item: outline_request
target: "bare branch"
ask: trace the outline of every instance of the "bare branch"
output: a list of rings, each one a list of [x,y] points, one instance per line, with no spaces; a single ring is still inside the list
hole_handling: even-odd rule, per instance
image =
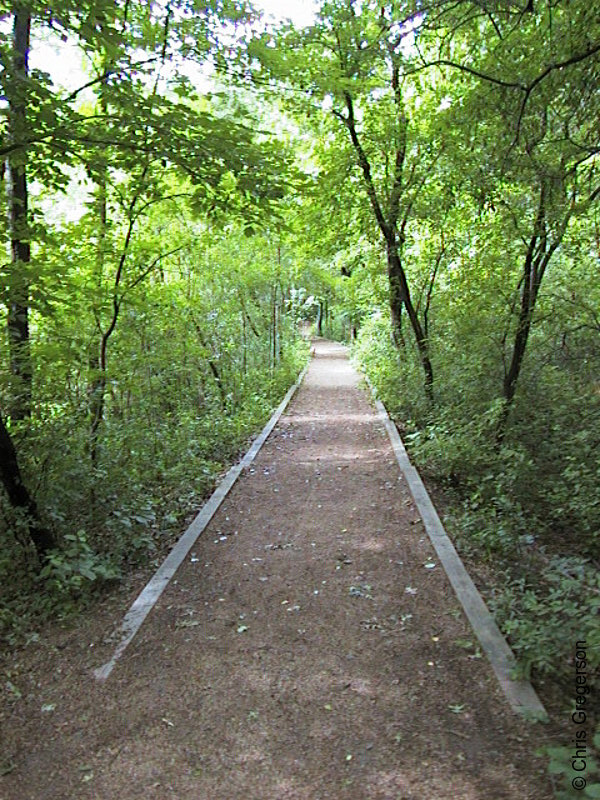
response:
[[[106,69],[99,75],[74,90],[65,98],[66,102],[70,102],[87,89],[105,81],[111,76],[120,75],[129,70],[134,70],[140,67],[156,62],[158,58],[154,57],[129,64],[127,67],[122,67],[118,69]]]
[[[410,71],[408,74],[414,74],[433,67],[446,66],[466,73],[485,81],[505,88],[518,89],[522,91],[527,91],[527,85],[516,81],[506,81],[500,78],[487,74],[463,64],[446,59],[437,59],[433,61],[428,61]]]
[[[161,261],[185,249],[188,245],[182,245],[161,254],[154,259],[147,268],[140,273],[123,291],[120,298],[121,303],[125,297],[129,292],[143,281],[154,269]]]

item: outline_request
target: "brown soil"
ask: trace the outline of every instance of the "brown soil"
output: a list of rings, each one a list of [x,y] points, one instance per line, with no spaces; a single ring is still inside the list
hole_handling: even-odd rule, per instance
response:
[[[251,468],[242,476],[104,686],[96,683],[91,672],[112,654],[109,633],[118,622],[114,600],[82,620],[76,629],[55,635],[52,648],[42,643],[15,657],[12,679],[24,696],[2,707],[2,740],[0,791],[1,800],[120,800],[177,798],[181,800],[472,800],[543,800],[552,796],[534,754],[540,730],[512,715],[486,661],[481,657],[451,589],[436,560],[394,458],[389,441],[341,347],[320,341],[306,381]]]

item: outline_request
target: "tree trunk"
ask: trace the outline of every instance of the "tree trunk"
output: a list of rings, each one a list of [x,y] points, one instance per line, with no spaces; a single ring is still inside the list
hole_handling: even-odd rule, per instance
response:
[[[9,292],[8,315],[8,338],[10,354],[10,366],[14,381],[14,395],[11,413],[14,419],[24,419],[30,415],[32,398],[32,371],[29,331],[29,281],[28,268],[31,258],[28,224],[28,192],[26,159],[22,151],[18,151],[8,158],[9,213],[11,244],[12,279]],[[28,10],[21,6],[16,6],[14,11],[13,34],[13,82],[7,89],[9,105],[9,137],[14,142],[19,142],[26,130],[26,85],[28,74],[28,60],[31,16]]]
[[[357,157],[358,165],[362,171],[366,190],[376,220],[386,244],[392,325],[392,335],[397,346],[403,345],[402,324],[402,307],[406,309],[416,341],[424,374],[424,388],[429,402],[433,405],[433,370],[429,354],[428,342],[411,299],[407,278],[401,263],[400,250],[404,242],[404,231],[412,204],[412,199],[407,202],[400,231],[398,229],[398,221],[402,197],[405,186],[403,179],[403,172],[406,153],[406,137],[408,121],[403,108],[399,79],[400,69],[398,63],[394,61],[392,76],[392,84],[398,115],[398,145],[396,150],[395,171],[387,215],[385,214],[374,183],[370,163],[358,137],[352,97],[348,92],[344,93],[347,115],[336,114],[347,127]]]
[[[509,415],[515,395],[525,355],[533,321],[533,317],[543,277],[554,252],[561,242],[567,227],[572,210],[572,205],[565,215],[551,243],[548,242],[546,219],[546,208],[547,186],[543,181],[540,186],[540,195],[537,215],[525,258],[520,283],[522,287],[518,322],[509,366],[505,373],[503,384],[504,408],[498,424],[497,435],[497,443],[501,444],[504,438]]]
[[[243,311],[241,315],[242,333],[242,373],[245,377],[247,373],[247,344],[246,321],[246,317]]]
[[[278,336],[277,313],[277,284],[275,283],[272,289],[272,306],[271,310],[272,320],[271,352],[272,370],[275,370],[277,362],[278,347],[277,340]]]
[[[514,341],[510,365],[504,376],[503,387],[503,394],[504,404],[498,425],[496,438],[498,445],[502,444],[506,432],[506,428],[511,408],[513,403],[530,333],[537,292],[533,295],[531,291],[529,274],[526,261],[524,284],[521,299],[518,324]]]
[[[405,343],[402,325],[402,313],[404,302],[404,298],[402,290],[402,284],[398,270],[399,258],[393,259],[390,249],[388,249],[388,258],[387,262],[388,266],[389,302],[391,320],[392,338],[397,348],[403,348]]]
[[[535,301],[530,292],[524,290],[522,297],[517,330],[515,336],[511,361],[509,368],[504,378],[503,387],[503,396],[508,406],[512,404],[516,391],[518,380],[521,370],[531,328],[533,311],[535,306]]]
[[[436,258],[430,277],[422,316],[423,320],[423,328],[425,337],[429,340],[429,316],[435,283],[440,266],[445,253],[446,247],[444,233],[442,230],[441,235],[441,248]],[[417,311],[418,309],[420,304],[417,304]]]
[[[538,266],[534,257],[535,241],[536,237],[534,235],[524,264],[520,305],[518,323],[514,340],[510,364],[505,373],[503,384],[503,391],[504,407],[498,424],[497,441],[499,445],[503,441],[510,412],[514,399],[526,351],[532,324],[534,311],[542,275],[538,275]]]
[[[91,356],[89,366],[95,372],[95,376],[90,383],[88,390],[88,397],[90,420],[90,458],[93,470],[97,467],[98,457],[100,427],[104,417],[104,411],[106,387],[106,380],[105,375],[100,366],[99,360]]]
[[[106,381],[101,362],[101,352],[102,343],[92,343],[93,350],[89,357],[89,367],[91,376],[88,387],[88,404],[90,423],[90,455],[92,470],[96,469],[98,460],[99,430],[104,414],[104,400],[106,385]],[[104,269],[104,257],[108,218],[107,213],[107,188],[106,183],[107,173],[106,168],[103,164],[100,169],[97,181],[96,207],[97,213],[98,235],[96,258],[96,279],[98,294],[102,292]],[[97,321],[100,311],[95,311]],[[94,504],[94,494],[92,489],[92,504]]]
[[[193,322],[195,327],[199,342],[206,352],[206,360],[219,392],[222,408],[226,410],[227,402],[227,398],[225,388],[220,371],[215,362],[210,356],[210,347],[200,327],[197,322]]]
[[[0,416],[0,480],[6,491],[10,503],[13,508],[26,514],[29,537],[41,561],[43,561],[50,550],[56,547],[56,541],[51,531],[44,527],[40,521],[36,504],[23,483],[18,463],[15,447],[1,415]]]
[[[416,342],[424,374],[424,388],[428,400],[432,405],[434,401],[433,388],[434,378],[428,343],[417,313],[413,305],[407,280],[398,252],[396,242],[388,243],[388,273],[390,288],[390,303],[394,336],[398,334],[402,336],[400,324],[402,305],[406,310]]]

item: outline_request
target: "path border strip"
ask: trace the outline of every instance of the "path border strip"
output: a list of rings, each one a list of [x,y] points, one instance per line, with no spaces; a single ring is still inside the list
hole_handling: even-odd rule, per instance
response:
[[[417,470],[411,463],[401,438],[384,405],[376,396],[373,386],[368,382],[373,394],[376,408],[390,438],[398,464],[407,482],[430,540],[475,634],[491,665],[499,683],[513,711],[526,717],[541,721],[547,721],[549,716],[529,680],[513,680],[510,675],[516,666],[515,656],[507,643],[447,534],[424,484]]]
[[[311,349],[311,357],[294,384],[289,390],[263,429],[240,462],[231,467],[200,511],[130,607],[123,620],[120,628],[121,638],[111,658],[102,666],[94,670],[94,676],[101,684],[108,678],[119,660],[135,636],[187,555],[209,523],[244,469],[250,466],[286,409],[303,381],[312,360],[313,351]]]

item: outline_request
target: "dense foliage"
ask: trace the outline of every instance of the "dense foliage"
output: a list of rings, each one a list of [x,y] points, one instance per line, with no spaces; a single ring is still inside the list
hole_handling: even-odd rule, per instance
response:
[[[91,7],[15,5],[1,41],[5,98],[3,137],[7,263],[3,264],[2,304],[8,320],[2,341],[0,471],[6,493],[0,498],[2,606],[0,628],[11,637],[51,611],[69,609],[132,566],[159,557],[213,484],[220,471],[237,454],[297,374],[306,350],[298,342],[290,255],[281,221],[289,187],[295,179],[286,145],[261,132],[258,121],[228,88],[201,96],[175,67],[184,60],[198,72],[208,57],[214,62],[235,50],[221,43],[227,25],[249,24],[250,17],[234,4],[96,4]],[[48,30],[79,46],[87,64],[80,89],[67,91],[29,64],[41,35]]]

